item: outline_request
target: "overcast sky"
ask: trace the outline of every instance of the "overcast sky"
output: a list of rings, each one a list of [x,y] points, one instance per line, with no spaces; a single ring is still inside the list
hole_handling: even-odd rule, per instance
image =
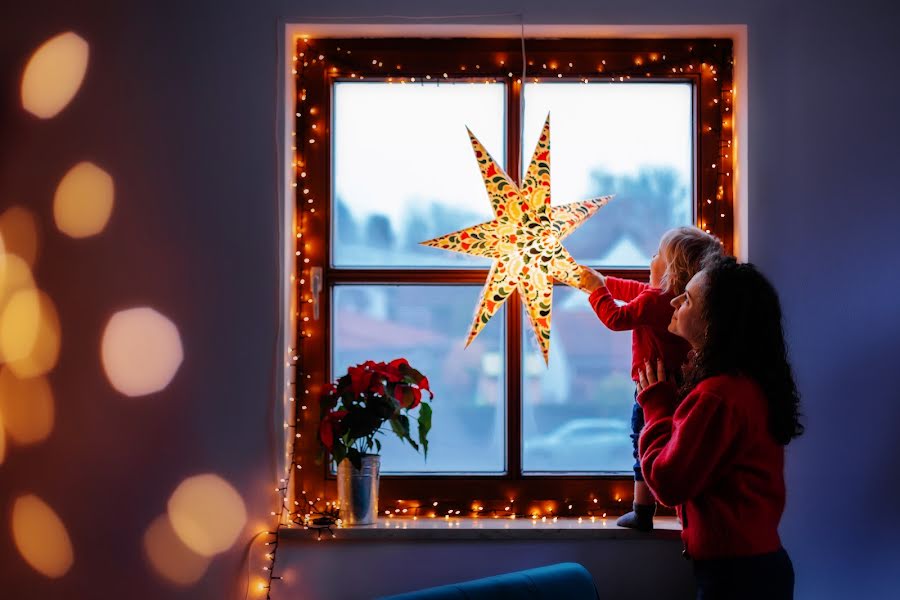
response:
[[[503,163],[505,97],[503,84],[393,84],[369,82],[348,82],[335,84],[334,158],[335,194],[344,200],[357,220],[375,212],[387,215],[398,227],[411,203],[434,200],[466,208],[490,219],[490,207],[466,132],[467,125],[499,163]],[[666,166],[675,169],[689,183],[692,170],[692,130],[691,89],[688,83],[543,83],[525,85],[524,161],[529,160],[547,112],[551,113],[551,176],[552,204],[557,205],[590,197],[590,171],[600,168],[616,173],[634,173],[644,166]]]

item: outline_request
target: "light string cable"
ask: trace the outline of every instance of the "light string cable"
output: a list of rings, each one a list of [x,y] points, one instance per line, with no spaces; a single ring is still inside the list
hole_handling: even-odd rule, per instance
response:
[[[246,554],[246,581],[244,599],[248,597],[253,580],[251,569],[254,546],[260,535],[273,536],[273,540],[265,544],[273,549],[264,556],[271,562],[264,569],[268,574],[268,582],[259,584],[261,589],[266,589],[268,598],[274,576],[273,572],[280,531],[284,520],[283,516],[286,509],[286,496],[294,467],[293,444],[286,444],[285,434],[288,415],[295,402],[285,403],[285,394],[290,394],[292,402],[296,394],[289,389],[296,383],[296,358],[292,348],[287,348],[285,370],[281,370],[279,363],[285,343],[285,336],[283,319],[290,308],[290,301],[285,302],[282,286],[276,286],[274,303],[276,316],[274,326],[275,336],[270,391],[270,399],[267,410],[267,421],[272,423],[267,435],[270,451],[271,471],[282,484],[275,489],[280,499],[279,511],[270,514],[276,521],[274,531],[267,528],[256,533],[248,543]],[[275,182],[285,182],[286,173],[281,162],[282,152],[288,150],[280,145],[280,130],[286,126],[281,109],[281,99],[286,91],[276,83],[275,103],[276,107],[276,116],[273,122],[273,139],[277,160],[274,166]],[[287,241],[285,234],[288,224],[281,195],[276,187],[274,198],[277,221],[280,225],[276,240],[275,261],[280,279],[287,267],[285,252]],[[284,444],[285,458],[283,464],[278,458],[278,441]],[[285,384],[280,399],[277,393],[280,387],[277,382],[280,376]],[[280,43],[275,47],[276,65],[280,64]],[[284,47],[285,56],[291,56],[296,49]],[[296,143],[289,137],[283,141],[293,147]],[[292,179],[296,179],[294,164],[291,165]],[[296,87],[294,79],[283,83]],[[279,398],[282,406],[280,411],[276,408]],[[276,82],[281,81],[280,71],[276,76]],[[292,295],[296,292],[292,287],[288,293]],[[296,95],[292,88],[291,95]]]
[[[520,146],[524,148],[524,133],[525,129],[524,125],[525,111],[525,85],[527,73],[527,68],[525,44],[525,32],[524,13],[520,15],[520,32],[521,50],[522,72],[520,81],[519,98],[519,134]],[[521,183],[522,160],[521,159],[521,149],[519,149],[520,159],[520,174],[517,174],[517,179]]]
[[[327,501],[324,511],[316,505],[322,499],[316,498],[314,503],[308,499],[303,485],[300,459],[296,452],[296,446],[300,441],[301,431],[300,427],[307,407],[308,399],[304,397],[310,390],[302,388],[308,387],[310,375],[302,369],[300,346],[305,338],[312,337],[312,333],[299,331],[296,343],[297,348],[287,348],[288,352],[285,363],[286,371],[284,375],[285,390],[294,390],[288,392],[291,398],[282,397],[284,412],[283,430],[280,434],[287,456],[284,464],[289,466],[276,490],[280,494],[281,502],[278,511],[270,513],[272,517],[278,517],[274,529],[266,532],[274,538],[265,545],[272,550],[265,554],[270,563],[264,570],[268,578],[268,585],[260,581],[259,590],[267,589],[271,593],[272,580],[281,578],[273,574],[281,529],[295,525],[316,531],[318,540],[323,532],[332,533],[331,526],[337,523],[336,509]],[[292,232],[297,238],[292,240],[295,244],[296,266],[296,270],[291,279],[292,287],[289,296],[299,304],[297,314],[299,318],[301,308],[306,306],[305,302],[312,301],[304,298],[302,290],[305,283],[303,263],[309,260],[301,257],[304,248],[303,243],[299,241],[301,233],[305,228],[309,217],[308,212],[315,212],[315,207],[304,211],[305,203],[301,204],[300,200],[305,198],[298,195],[294,199],[296,212],[294,216],[296,222],[292,224],[296,229]],[[498,518],[503,517],[512,518],[529,517],[543,520],[545,514],[549,520],[559,516],[575,516],[576,512],[567,500],[568,511],[547,510],[537,514],[521,505],[516,510],[514,502],[509,503],[509,508],[484,506],[477,509],[479,513]],[[301,88],[304,81],[305,60],[295,61],[293,72],[294,78],[290,92],[297,102],[294,134],[306,130],[308,119],[308,112],[303,105],[306,99],[305,93],[301,93]],[[526,51],[524,15],[517,13],[509,13],[519,15],[520,48],[522,56],[522,74],[519,103],[520,133],[524,128],[525,108],[524,87],[527,77],[527,68],[528,64]],[[293,186],[287,190],[297,189],[297,182],[308,175],[301,167],[305,167],[305,135],[300,135],[291,140],[294,152]],[[439,510],[433,502],[430,509],[424,506],[417,507],[403,506],[394,507],[392,513],[404,513],[413,512],[413,518],[425,516],[420,512],[427,510],[431,512],[443,512],[446,505]],[[592,521],[596,513],[600,519],[606,517],[604,509],[597,505],[597,499],[593,497],[587,511],[588,516]],[[731,89],[720,89],[716,104],[729,104]],[[619,70],[628,79],[642,71],[638,65]],[[294,54],[303,55],[302,50],[309,51],[309,44],[304,49],[301,45],[294,46],[295,40],[291,40],[292,47],[286,50]],[[472,512],[463,506],[455,506],[453,510],[446,511],[448,515],[459,516],[461,511]],[[718,163],[722,162],[721,154],[723,151],[727,160],[730,140],[720,141],[723,147],[720,154]],[[717,164],[717,176],[727,183],[730,172],[721,173],[722,164]],[[717,123],[712,123],[708,134],[727,132]],[[274,472],[278,473],[284,466],[277,459],[277,454],[273,451]],[[287,217],[289,211],[279,204],[279,213],[283,219]],[[721,79],[714,77],[718,74],[714,71],[705,71],[721,86]],[[287,343],[285,332],[281,332],[282,336],[276,343],[283,345]],[[424,20],[429,18],[437,20],[442,17],[409,17],[409,19]],[[280,365],[274,365],[275,377],[280,376]],[[274,448],[279,435],[272,435],[272,447]],[[280,110],[282,110],[280,96],[276,93],[276,100]],[[282,166],[276,166],[276,171],[284,175],[287,182],[287,174],[279,170]],[[279,415],[273,408],[271,416],[274,420]],[[288,132],[287,124],[282,121],[278,123]],[[275,396],[278,390],[274,392],[272,406],[277,407]],[[286,307],[279,305],[279,316]],[[289,240],[284,240],[283,255]],[[289,224],[285,222],[283,230],[287,231]],[[287,272],[286,262],[281,272]],[[281,90],[287,98],[288,90]],[[286,256],[279,256],[279,260],[286,260]],[[462,14],[457,16],[448,18],[463,18]],[[283,302],[285,298],[279,297],[278,301]],[[250,585],[256,585],[256,581],[249,582]],[[501,15],[481,15],[488,17]],[[299,477],[296,481],[291,481],[295,477]],[[316,63],[315,58],[309,63]],[[312,198],[307,200],[312,205]],[[706,204],[713,204],[710,200]],[[290,308],[293,315],[294,308]],[[306,189],[301,190],[306,194]],[[273,383],[278,384],[277,379]]]
[[[312,507],[311,514],[320,516],[310,522],[297,511],[294,515],[288,502],[292,481],[300,467],[296,462],[294,447],[300,436],[297,430],[300,414],[297,399],[300,374],[298,368],[300,337],[294,343],[298,348],[288,348],[284,373],[275,362],[271,382],[271,401],[267,415],[272,422],[283,421],[283,425],[270,431],[270,455],[273,473],[282,473],[275,491],[280,499],[278,510],[269,512],[275,523],[273,530],[260,531],[251,539],[246,556],[248,573],[245,594],[246,598],[252,583],[250,572],[253,542],[261,535],[269,535],[272,539],[264,544],[271,549],[264,556],[270,563],[263,568],[267,575],[267,582],[259,584],[261,590],[266,590],[266,598],[270,600],[273,581],[282,578],[274,574],[281,531],[285,524],[285,514],[289,515],[289,522],[317,530],[317,540],[323,528],[333,535],[331,527],[338,519],[333,507],[319,508],[316,502],[308,501],[305,491],[301,494],[304,509]],[[296,17],[291,20],[340,22],[347,21],[362,22],[387,19],[406,21],[445,21],[459,19],[481,19],[511,17],[519,17],[524,37],[523,15],[519,13],[483,13],[471,14],[420,16],[386,14],[369,16],[310,16]],[[274,356],[277,361],[284,344],[285,338],[281,321],[285,308],[281,287],[276,290],[276,338],[274,344]],[[286,244],[283,230],[279,235],[276,262],[280,274],[285,272],[287,264],[283,255]],[[285,383],[285,393],[290,394],[290,403],[285,403],[283,394],[279,420],[276,408],[279,373],[283,375]],[[283,466],[277,457],[277,439],[286,442],[284,433],[291,433]],[[279,128],[285,124],[276,116],[274,127],[276,153],[279,157]],[[280,196],[276,192],[275,197],[277,215],[283,220],[286,214]],[[294,160],[292,167],[293,179],[296,179],[297,140],[291,138]],[[298,210],[295,215],[298,229],[302,230],[304,211]],[[276,114],[281,115],[281,94],[276,90]],[[276,162],[275,169],[276,181],[282,181],[282,166]],[[299,74],[295,60],[292,83],[295,89]],[[284,48],[285,56],[293,55],[297,48]],[[295,286],[290,294],[303,294]],[[299,277],[299,273],[293,273],[292,282]],[[523,37],[523,81],[524,77],[524,41]],[[282,229],[286,230],[288,223],[282,222]],[[297,184],[295,180],[290,189],[296,189]],[[300,501],[294,501],[294,505],[300,506]],[[289,423],[287,415],[293,413]],[[292,96],[296,96],[296,90],[292,90]]]
[[[312,21],[333,22],[359,21],[363,24],[385,19],[392,19],[406,21],[449,21],[455,19],[478,19],[512,17],[522,17],[522,13],[516,12],[511,12],[507,13],[490,13],[468,14],[444,15],[422,15],[418,16],[412,15],[399,15],[391,14],[371,15],[337,16],[305,15],[291,17],[288,21],[301,21],[308,22]]]

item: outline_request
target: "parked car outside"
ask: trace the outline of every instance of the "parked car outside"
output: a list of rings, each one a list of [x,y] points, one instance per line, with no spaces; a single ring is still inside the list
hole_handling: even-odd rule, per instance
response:
[[[631,472],[633,464],[630,424],[623,420],[604,418],[577,418],[567,422],[548,434],[532,437],[526,440],[523,449],[523,465],[525,471],[582,472]]]

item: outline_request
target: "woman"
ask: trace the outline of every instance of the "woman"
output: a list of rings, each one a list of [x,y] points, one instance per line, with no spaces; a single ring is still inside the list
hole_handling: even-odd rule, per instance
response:
[[[732,257],[713,257],[672,302],[675,311],[668,329],[691,344],[692,353],[685,371],[685,382],[679,391],[667,378],[661,363],[647,364],[640,375],[638,400],[647,420],[640,441],[644,479],[661,503],[677,508],[682,521],[685,555],[693,560],[699,599],[742,598],[788,599],[793,597],[794,571],[789,557],[782,547],[777,530],[784,506],[784,446],[804,431],[799,421],[799,396],[787,358],[777,294],[769,282],[751,264],[738,264]]]

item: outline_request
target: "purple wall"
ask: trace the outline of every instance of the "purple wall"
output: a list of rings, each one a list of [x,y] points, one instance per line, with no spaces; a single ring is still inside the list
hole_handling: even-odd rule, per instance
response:
[[[301,15],[443,14],[520,11],[533,23],[747,23],[749,31],[749,120],[750,256],[772,278],[782,295],[793,359],[804,400],[809,432],[788,450],[788,508],[781,529],[798,571],[798,598],[893,597],[900,582],[900,511],[897,507],[900,399],[893,383],[900,328],[897,232],[900,228],[899,84],[895,80],[894,59],[900,52],[896,10],[889,2],[692,2],[522,3],[433,2],[427,11],[413,0],[377,5],[362,1],[335,5],[266,1],[103,3],[30,0],[4,7],[0,31],[0,211],[17,202],[31,208],[43,224],[41,255],[35,271],[39,283],[56,301],[62,325],[62,355],[49,379],[56,395],[56,426],[46,442],[27,448],[9,447],[0,471],[0,589],[5,597],[229,598],[240,585],[243,548],[271,506],[270,400],[274,392],[273,364],[277,357],[278,231],[275,128],[278,19]],[[250,516],[246,533],[230,551],[217,557],[199,584],[182,592],[164,584],[147,567],[140,548],[143,532],[180,480],[199,472],[216,472],[241,492]],[[111,390],[98,364],[100,331],[113,310],[141,304],[153,305],[179,325],[186,358],[172,384],[161,394],[128,400]],[[52,121],[38,121],[20,110],[17,82],[27,55],[43,40],[71,28],[92,44],[87,77],[75,101]],[[75,549],[75,565],[62,579],[49,581],[23,564],[8,533],[10,501],[25,490],[35,491],[53,506],[67,527]],[[51,203],[56,183],[72,163],[91,159],[113,175],[117,202],[106,232],[95,238],[73,242],[52,226]],[[469,546],[461,576],[482,575],[479,564],[493,559],[491,547]],[[330,562],[314,557],[319,567],[308,577],[337,578]],[[522,545],[508,563],[526,566],[533,545]],[[447,547],[424,554],[438,562],[453,553]],[[648,546],[643,559],[661,562],[661,554]],[[617,549],[597,548],[615,566]],[[304,547],[288,552],[300,569]],[[662,569],[686,568],[675,555]],[[434,581],[424,575],[408,587]],[[574,545],[560,554],[576,556]]]

